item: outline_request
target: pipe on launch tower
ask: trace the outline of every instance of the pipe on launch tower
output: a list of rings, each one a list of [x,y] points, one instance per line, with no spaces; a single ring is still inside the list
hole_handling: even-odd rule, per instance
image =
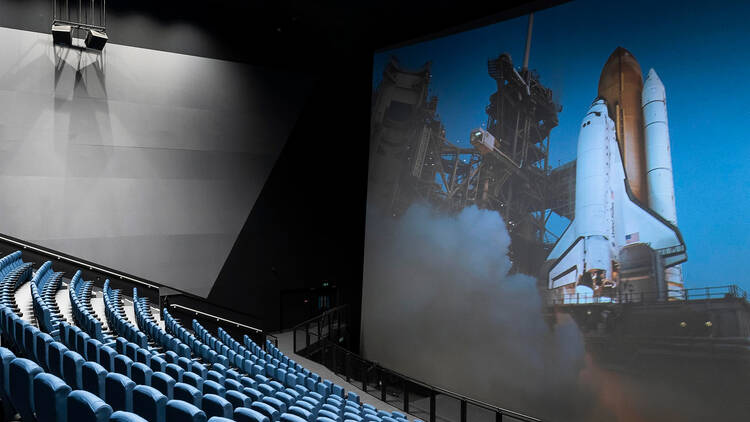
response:
[[[529,16],[527,31],[527,35],[522,70],[527,72],[529,62],[531,43],[533,25],[534,15],[532,11]]]

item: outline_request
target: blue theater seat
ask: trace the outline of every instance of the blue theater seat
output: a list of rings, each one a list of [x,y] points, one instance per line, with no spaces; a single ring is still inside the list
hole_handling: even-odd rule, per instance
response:
[[[218,416],[222,417],[231,418],[233,410],[232,405],[225,399],[214,394],[204,394],[202,401],[202,408],[208,417]]]
[[[124,355],[117,355],[114,359],[114,372],[116,372],[129,377],[131,376],[131,369],[133,364],[133,360],[128,357]]]
[[[208,419],[208,422],[236,422],[234,421],[236,420],[227,418],[215,416]]]
[[[117,353],[114,349],[109,346],[103,345],[99,350],[99,358],[98,363],[102,366],[108,371],[114,371],[114,360]]]
[[[157,389],[148,386],[140,385],[133,390],[133,412],[152,422],[166,422],[166,405],[169,399]]]
[[[238,381],[234,379],[227,379],[224,384],[224,385],[228,392],[230,390],[240,391],[244,388],[242,384]]]
[[[196,362],[192,362],[190,365],[190,372],[194,373],[201,377],[202,378],[206,378],[208,370],[207,369],[203,364]]]
[[[239,422],[270,422],[270,419],[265,415],[255,410],[249,408],[243,407],[235,408],[234,413],[234,421]]]
[[[120,411],[116,411],[110,416],[109,421],[112,422],[150,422],[138,415],[130,412]]]
[[[340,418],[336,419],[332,419],[326,416],[318,416],[315,420],[315,422],[335,422],[339,420],[340,420]]]
[[[199,390],[199,391],[203,391],[203,384],[204,380],[197,374],[190,372],[185,372],[182,376],[182,382],[193,386]]]
[[[11,361],[9,365],[8,372],[10,392],[9,396],[12,404],[24,420],[33,421],[34,402],[33,393],[33,380],[36,375],[43,372],[41,367],[32,361],[24,358],[16,358]]]
[[[35,345],[35,352],[36,360],[45,371],[50,371],[47,363],[47,350],[49,343],[53,342],[54,340],[49,334],[45,333],[39,333],[36,340]]]
[[[153,354],[146,349],[144,348],[138,348],[136,351],[136,357],[134,360],[137,362],[139,362],[150,366],[150,360]],[[154,370],[153,367],[152,370]]]
[[[225,399],[230,402],[235,409],[239,407],[247,407],[249,408],[254,400],[242,393],[234,390],[231,390],[226,393]]]
[[[86,342],[92,338],[85,332],[81,331],[76,334],[76,345],[75,350],[83,356],[87,356],[86,346]]]
[[[108,372],[100,365],[98,363],[89,361],[84,363],[81,369],[82,379],[82,389],[98,396],[104,399],[105,397],[105,380]]]
[[[268,404],[272,406],[276,409],[281,413],[285,413],[287,409],[287,405],[285,403],[278,399],[274,397],[269,396],[265,396],[261,401]]]
[[[63,380],[49,373],[38,373],[33,380],[33,387],[34,407],[36,415],[37,422],[67,422],[67,396],[73,390]]]
[[[207,422],[207,415],[202,410],[195,406],[186,402],[178,400],[169,400],[166,405],[166,420],[169,422]]]
[[[251,388],[243,388],[243,393],[249,397],[254,401],[259,401],[262,399],[263,395],[261,392],[255,389]]]
[[[69,350],[63,354],[63,380],[72,388],[77,390],[82,388],[82,367],[85,361],[81,355],[73,351]]]
[[[313,422],[314,418],[314,414],[311,411],[300,406],[295,406],[289,407],[288,413],[296,415],[309,422]]]
[[[182,376],[185,371],[185,370],[176,364],[172,363],[166,365],[166,367],[165,372],[173,378],[178,382],[182,382]]]
[[[318,417],[325,417],[330,419],[334,422],[342,422],[341,417],[338,413],[322,408],[318,413]],[[323,405],[326,406],[328,405]]]
[[[154,372],[165,372],[166,367],[167,363],[164,359],[158,356],[152,356],[149,361],[149,365]]]
[[[273,422],[277,422],[281,414],[279,410],[269,404],[262,401],[257,401],[252,403],[251,409],[255,410],[265,415]]]
[[[2,385],[3,401],[7,403],[9,400],[5,400],[9,395],[9,368],[10,362],[16,358],[15,354],[11,351],[4,347],[0,347],[0,380],[2,381]]]
[[[226,378],[223,374],[215,370],[208,370],[206,379],[212,381],[216,382],[220,384],[224,384]]]
[[[62,343],[58,342],[52,342],[48,344],[47,353],[47,360],[49,371],[50,372],[55,375],[62,378],[63,376],[63,355],[69,350]]]
[[[197,388],[191,385],[184,383],[176,383],[174,387],[174,391],[173,395],[175,400],[182,400],[192,404],[198,407],[201,407],[202,393]]]
[[[176,381],[171,377],[165,373],[161,372],[156,372],[152,375],[151,382],[151,386],[157,389],[168,398],[173,398],[173,392]]]
[[[147,366],[143,363],[137,362],[132,365],[131,370],[131,378],[136,384],[143,385],[151,385],[151,378],[154,372]]]
[[[111,372],[105,376],[105,400],[115,411],[120,410],[131,412],[133,411],[133,392],[136,386],[134,382],[123,374]]]
[[[93,394],[82,390],[77,390],[70,393],[67,399],[67,420],[70,422],[107,422],[112,412],[112,408],[100,398]]]
[[[217,395],[221,397],[224,397],[226,393],[226,388],[214,381],[207,380],[203,384],[203,394],[212,394]]]
[[[86,357],[88,361],[93,361],[98,362],[100,357],[99,349],[103,346],[101,342],[96,339],[92,338],[88,340],[87,339],[85,349],[86,347]]]
[[[285,413],[280,416],[280,421],[283,422],[307,422],[307,420],[302,418],[302,417],[292,414],[288,413]]]

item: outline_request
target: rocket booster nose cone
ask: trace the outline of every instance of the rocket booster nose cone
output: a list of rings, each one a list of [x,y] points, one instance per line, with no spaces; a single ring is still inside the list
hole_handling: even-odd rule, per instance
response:
[[[608,114],[607,104],[605,100],[601,98],[599,98],[593,102],[588,111],[587,115],[584,119],[588,119],[588,114],[596,113],[597,115],[602,114]]]
[[[642,95],[642,106],[644,106],[650,102],[655,101],[665,101],[666,96],[664,86],[656,71],[652,68],[650,70],[644,83]]]

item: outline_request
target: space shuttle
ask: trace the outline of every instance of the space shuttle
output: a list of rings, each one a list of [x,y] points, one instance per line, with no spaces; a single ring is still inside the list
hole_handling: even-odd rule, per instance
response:
[[[677,225],[665,89],[656,72],[651,68],[644,83],[640,66],[632,54],[619,46],[606,62],[599,80],[598,95],[581,123],[577,147],[575,199],[575,217],[547,256],[547,286],[564,303],[584,303],[677,298],[684,294],[680,264],[687,260],[685,244]]]

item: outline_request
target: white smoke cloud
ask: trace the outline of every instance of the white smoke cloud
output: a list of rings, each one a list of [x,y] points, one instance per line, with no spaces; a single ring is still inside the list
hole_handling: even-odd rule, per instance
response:
[[[583,342],[576,325],[570,320],[563,320],[553,328],[544,320],[541,297],[534,278],[520,274],[509,274],[511,263],[507,255],[511,239],[498,212],[468,208],[453,216],[438,215],[425,205],[414,205],[400,219],[382,220],[369,215],[364,273],[362,345],[367,357],[406,374],[496,405],[520,410],[549,411],[559,416],[561,412],[571,412],[566,403],[574,397],[582,398],[588,393],[573,387],[584,364]]]
[[[362,311],[362,350],[367,358],[409,376],[485,402],[556,422],[602,421],[625,422],[687,421],[728,420],[745,420],[750,408],[746,392],[750,390],[750,378],[731,366],[725,367],[712,360],[683,360],[677,356],[658,359],[656,366],[647,367],[640,356],[602,367],[585,352],[582,334],[571,317],[558,315],[555,324],[548,324],[544,317],[542,296],[533,277],[509,273],[511,263],[507,255],[510,239],[502,219],[496,212],[469,207],[452,216],[437,214],[425,205],[413,205],[402,217],[388,220],[369,214],[367,224]]]

